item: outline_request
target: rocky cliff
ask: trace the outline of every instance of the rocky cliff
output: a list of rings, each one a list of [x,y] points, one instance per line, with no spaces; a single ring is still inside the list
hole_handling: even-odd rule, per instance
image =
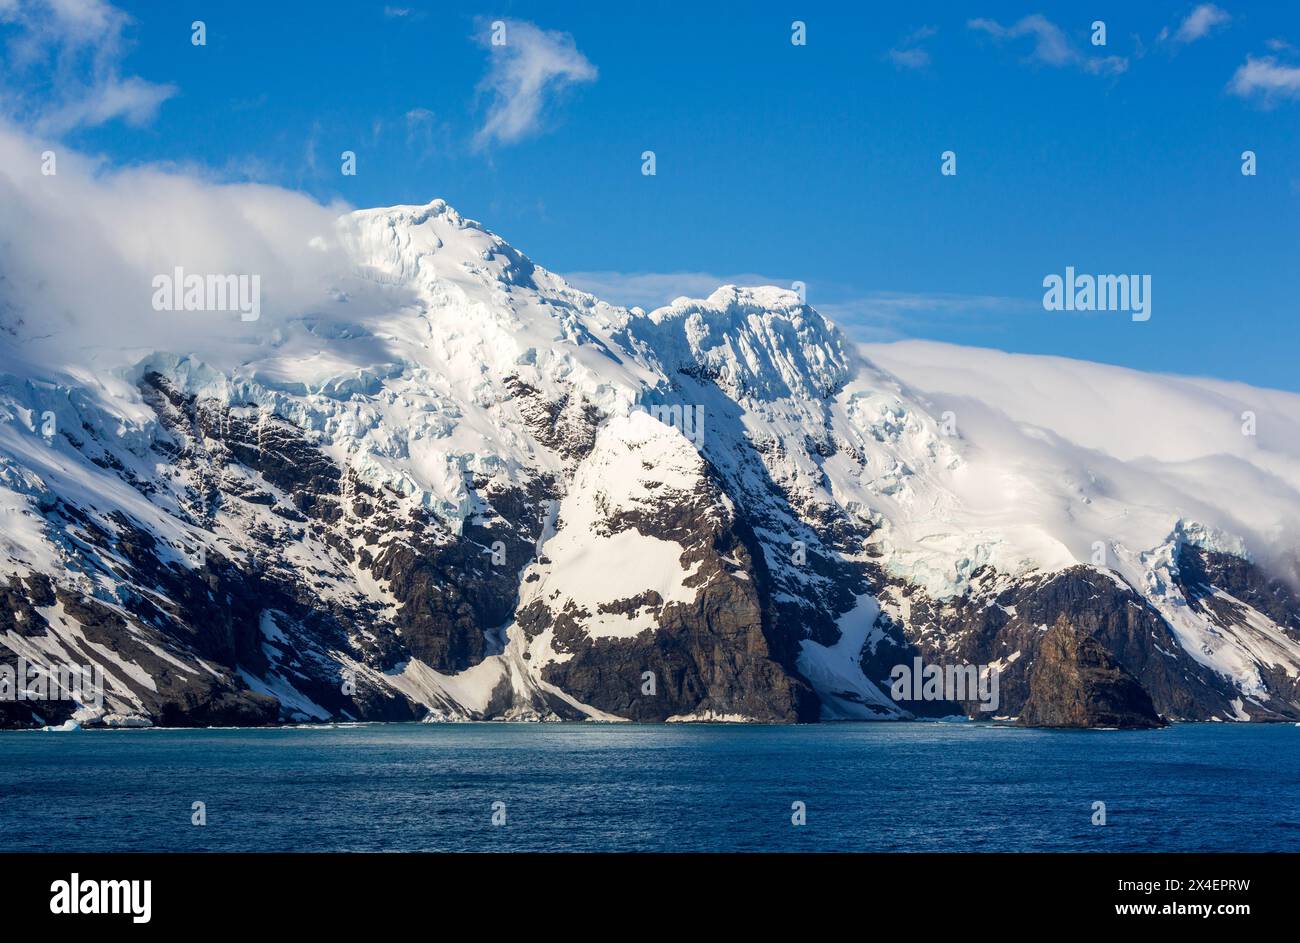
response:
[[[1153,707],[1151,698],[1134,677],[1121,667],[1097,638],[1079,631],[1063,616],[1042,638],[1029,677],[1029,693],[1019,713],[1019,723],[1028,726],[1060,727],[1149,728],[1166,724]]]

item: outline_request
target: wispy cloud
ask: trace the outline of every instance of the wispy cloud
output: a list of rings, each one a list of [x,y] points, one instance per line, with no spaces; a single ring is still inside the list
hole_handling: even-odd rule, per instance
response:
[[[427,16],[427,11],[415,9],[410,7],[386,5],[382,12],[385,19],[407,23],[413,23],[425,20]]]
[[[899,68],[916,70],[928,67],[931,61],[931,57],[928,51],[920,47],[920,43],[937,33],[936,27],[924,26],[914,31],[903,39],[896,47],[889,49],[885,57]]]
[[[1024,17],[1008,27],[992,19],[979,18],[968,21],[969,28],[986,33],[999,41],[1032,38],[1034,46],[1028,60],[1054,67],[1076,67],[1092,74],[1114,75],[1126,72],[1129,59],[1119,56],[1092,56],[1079,51],[1059,27],[1039,13]]]
[[[119,118],[130,125],[141,126],[153,119],[162,103],[175,94],[174,86],[154,84],[130,75],[126,78],[108,77],[89,88],[85,94],[47,113],[42,120],[42,125],[51,131],[61,132],[84,126],[95,127]]]
[[[1228,23],[1232,17],[1225,11],[1212,3],[1202,3],[1194,8],[1191,12],[1172,33],[1167,27],[1159,33],[1158,40],[1163,41],[1171,38],[1174,42],[1184,44],[1192,43],[1206,36],[1216,27]]]
[[[321,175],[318,154],[319,142],[321,134],[321,124],[319,120],[314,120],[304,141],[302,167],[298,176],[299,184],[306,180],[319,180]]]
[[[61,134],[82,127],[93,127],[119,119],[133,125],[143,125],[154,117],[162,103],[177,93],[174,85],[153,83],[136,76],[122,76],[119,67],[128,45],[124,34],[132,19],[104,0],[0,0],[0,24],[13,29],[6,48],[4,99],[11,116],[51,134]]]
[[[435,143],[435,134],[446,133],[446,127],[437,121],[435,113],[427,108],[418,107],[409,110],[403,115],[406,129],[406,145],[419,153],[422,157],[431,154],[437,150]]]
[[[480,90],[492,96],[485,123],[475,136],[475,146],[482,147],[494,142],[509,144],[544,130],[544,112],[550,98],[574,83],[595,81],[598,70],[577,48],[573,37],[567,33],[543,30],[528,21],[504,20],[504,44],[492,45],[492,29],[480,29],[479,41],[491,52],[489,71],[480,84]]]
[[[426,126],[432,122],[434,118],[434,114],[431,110],[421,107],[417,107],[407,111],[404,116],[407,125],[408,131],[415,127]]]
[[[1257,57],[1248,55],[1245,63],[1239,66],[1228,85],[1229,92],[1243,98],[1254,99],[1269,106],[1279,100],[1300,99],[1300,67],[1282,63],[1274,56]]]
[[[924,68],[930,64],[931,60],[930,54],[923,49],[895,49],[888,50],[887,56],[897,67],[909,69],[919,69]]]
[[[986,324],[1040,309],[1040,300],[984,294],[965,294],[961,293],[876,291],[848,296],[814,305],[817,309],[856,338],[869,341],[885,341],[911,337],[930,336],[963,322],[977,321]]]

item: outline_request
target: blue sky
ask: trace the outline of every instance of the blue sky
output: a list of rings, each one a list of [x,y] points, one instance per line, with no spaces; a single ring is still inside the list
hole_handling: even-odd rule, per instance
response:
[[[864,340],[921,337],[1300,389],[1300,333],[1294,325],[1300,288],[1300,10],[1288,3],[1105,3],[867,4],[665,4],[509,3],[493,7],[397,0],[386,3],[122,3],[108,43],[82,39],[79,58],[57,59],[80,76],[46,75],[18,43],[35,28],[0,0],[7,108],[44,132],[120,165],[163,161],[219,179],[264,181],[364,207],[444,198],[550,268],[617,301],[647,304],[737,278],[807,283],[809,300]],[[1068,267],[1082,272],[1151,274],[1152,318],[1136,324],[1124,313],[1047,312],[1041,280]],[[95,98],[98,107],[52,107],[109,82],[115,94]],[[495,19],[507,23],[506,51],[487,42]],[[957,152],[957,176],[939,174],[944,150]],[[1242,176],[1240,154],[1256,151],[1258,175]],[[356,176],[339,173],[343,150],[357,153]],[[191,21],[205,22],[207,46],[191,45]],[[791,22],[806,22],[807,45],[791,44]],[[1094,20],[1106,23],[1106,47],[1089,42]],[[655,151],[657,175],[643,176],[641,153]]]

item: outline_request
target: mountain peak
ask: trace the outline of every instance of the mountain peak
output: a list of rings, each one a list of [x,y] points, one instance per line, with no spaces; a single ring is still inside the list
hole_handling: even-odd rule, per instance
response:
[[[471,223],[475,226],[480,226],[475,221],[467,220],[453,207],[442,198],[435,198],[424,204],[398,204],[385,207],[376,207],[355,210],[346,215],[354,218],[365,219],[373,219],[382,218],[405,223],[409,225],[421,225],[429,219],[439,217],[456,224]]]
[[[769,399],[792,396],[823,398],[841,389],[851,373],[850,345],[840,330],[813,308],[804,303],[796,292],[773,286],[741,287],[725,284],[705,299],[679,298],[647,315],[667,368],[691,372],[696,369],[734,395]]]

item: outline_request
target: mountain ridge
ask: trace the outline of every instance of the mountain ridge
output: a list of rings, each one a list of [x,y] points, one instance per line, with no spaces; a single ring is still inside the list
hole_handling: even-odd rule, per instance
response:
[[[1300,398],[1102,367],[916,344],[860,347],[790,290],[729,286],[647,312],[613,306],[574,288],[442,201],[346,213],[313,250],[332,261],[309,309],[242,325],[225,314],[194,321],[191,353],[75,348],[42,365],[15,344],[0,364],[1,643],[13,656],[105,664],[107,704],[0,702],[0,723],[252,723],[374,719],[816,720],[988,715],[971,698],[902,704],[888,697],[890,667],[919,658],[996,666],[1002,680],[1000,716],[1015,716],[1027,699],[1040,635],[1062,620],[1095,641],[1172,720],[1300,719],[1300,612],[1286,565],[1300,505],[1300,460],[1283,438],[1300,424]],[[1229,439],[1242,404],[1256,406],[1269,446]],[[1125,395],[1176,421],[1151,432],[1112,405]],[[1061,395],[1063,376],[1095,398]],[[1269,500],[1242,501],[1245,486]]]

